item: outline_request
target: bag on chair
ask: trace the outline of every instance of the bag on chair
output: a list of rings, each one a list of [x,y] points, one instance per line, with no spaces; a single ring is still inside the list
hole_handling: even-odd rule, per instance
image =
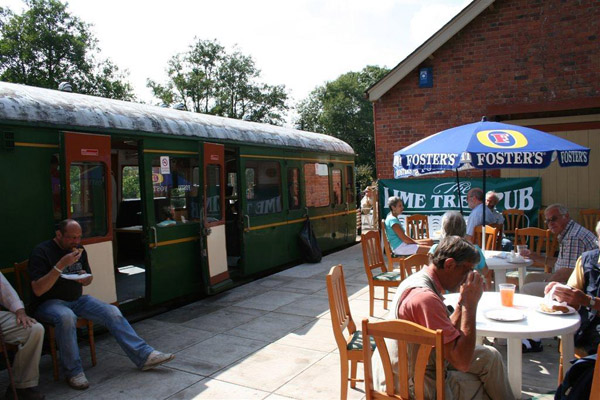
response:
[[[593,377],[595,363],[597,355],[595,354],[576,360],[566,374],[562,383],[557,389],[554,399],[557,400],[574,400],[589,399]]]
[[[322,253],[315,236],[308,216],[303,227],[300,232],[299,237],[299,245],[302,256],[305,261],[311,263],[317,263],[321,261],[322,257]]]

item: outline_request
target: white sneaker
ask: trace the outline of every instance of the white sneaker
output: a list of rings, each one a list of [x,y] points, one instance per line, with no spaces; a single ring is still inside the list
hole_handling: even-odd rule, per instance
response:
[[[77,390],[84,390],[88,388],[89,387],[89,383],[84,373],[82,372],[72,377],[68,378],[67,377],[67,382],[70,387]]]
[[[172,360],[175,358],[175,355],[170,353],[164,353],[154,350],[153,350],[148,357],[146,361],[142,367],[142,372],[156,367]]]

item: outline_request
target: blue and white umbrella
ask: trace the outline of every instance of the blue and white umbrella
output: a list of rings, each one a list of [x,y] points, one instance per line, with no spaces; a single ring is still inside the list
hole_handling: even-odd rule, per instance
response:
[[[485,194],[485,171],[489,169],[514,168],[537,169],[547,168],[557,157],[561,167],[588,166],[590,149],[567,140],[535,129],[496,122],[488,122],[484,117],[481,121],[448,129],[422,139],[394,153],[394,178],[402,178],[432,174],[437,174],[452,170],[457,171],[457,182],[459,170],[483,169],[483,190]],[[462,202],[459,198],[459,203],[462,211]],[[485,243],[483,235],[482,243]]]
[[[523,168],[546,168],[557,158],[562,167],[588,165],[590,149],[567,140],[535,129],[496,122],[489,122],[484,120],[473,123],[445,130],[425,138],[394,153],[394,178],[424,175],[452,170],[480,169]]]

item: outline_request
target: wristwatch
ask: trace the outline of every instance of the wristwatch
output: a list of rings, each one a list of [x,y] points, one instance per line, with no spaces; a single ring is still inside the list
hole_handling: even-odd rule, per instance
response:
[[[588,308],[592,309],[596,303],[595,297],[590,295],[590,297],[589,295],[590,301],[588,307]]]

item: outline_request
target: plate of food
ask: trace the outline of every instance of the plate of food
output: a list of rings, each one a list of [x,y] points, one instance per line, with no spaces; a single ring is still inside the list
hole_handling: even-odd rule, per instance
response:
[[[526,318],[525,314],[521,311],[517,309],[508,307],[504,307],[502,308],[492,309],[485,312],[484,315],[486,318],[502,322],[513,322],[522,320]]]
[[[74,274],[61,274],[60,277],[64,279],[73,280],[78,280],[87,278],[93,275],[88,273],[80,274],[72,273]]]
[[[549,306],[544,303],[540,303],[539,307],[536,309],[538,312],[550,315],[568,315],[573,314],[577,311],[572,307],[567,305],[555,304]]]

